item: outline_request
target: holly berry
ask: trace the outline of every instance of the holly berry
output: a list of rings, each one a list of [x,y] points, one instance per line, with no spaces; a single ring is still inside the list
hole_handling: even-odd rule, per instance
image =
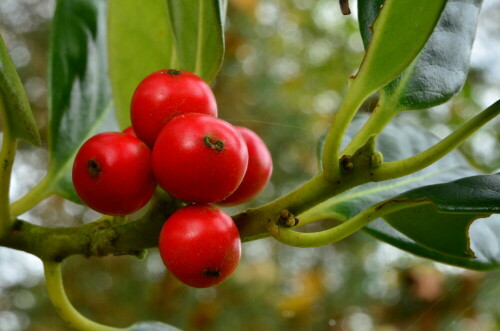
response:
[[[172,274],[185,284],[199,288],[209,287],[217,284],[228,278],[236,268],[239,262],[241,254],[241,240],[237,229],[231,217],[221,209],[212,205],[203,204],[189,206],[179,209],[168,218],[161,231],[159,241],[159,251],[164,264]]]
[[[130,126],[128,127],[122,131],[123,133],[131,136],[137,138],[137,136],[134,131],[132,127],[133,126]]]
[[[217,106],[215,98],[211,89],[203,80],[196,75],[188,71],[169,69],[154,72],[145,78],[138,86],[133,95],[131,103],[131,121],[138,138],[142,139],[151,149],[164,124],[176,116],[181,114],[194,112],[217,116]]]
[[[242,181],[248,165],[248,152],[245,141],[239,132],[231,124],[212,116],[196,113],[187,113],[170,120],[164,127],[158,137],[153,150],[152,160],[154,173],[161,187],[173,196],[181,200],[197,203],[211,203],[223,200],[236,190]]]
[[[270,178],[273,168],[271,155],[265,143],[256,133],[249,129],[236,126],[235,128],[238,130],[245,140],[249,156],[248,166],[243,180],[235,192],[218,204],[229,206],[232,205],[236,205],[250,200],[263,190]]]
[[[82,145],[77,154],[73,165],[72,176],[74,187],[81,200],[89,207],[101,213],[109,215],[127,215],[141,208],[151,199],[155,189],[156,182],[153,175],[151,163],[151,153],[147,146],[140,140],[123,133],[109,132],[95,135]]]

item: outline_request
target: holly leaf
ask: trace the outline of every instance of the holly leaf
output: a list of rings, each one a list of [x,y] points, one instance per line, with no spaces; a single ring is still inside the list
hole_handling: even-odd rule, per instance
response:
[[[372,37],[373,31],[373,24],[379,13],[383,5],[385,0],[358,0],[357,4],[358,8],[358,22],[363,44],[366,50]]]
[[[210,84],[217,74],[222,64],[224,52],[224,27],[226,12],[227,0],[195,1],[187,1],[167,0],[168,10],[174,36],[176,52],[178,56],[180,69],[188,70],[195,73]]]
[[[432,204],[418,205],[384,216],[384,219],[393,227],[413,240],[433,250],[462,258],[472,258],[476,256],[470,246],[469,227],[474,220],[490,216],[493,213],[500,213],[500,174],[494,175],[483,175],[464,178],[448,183],[421,187],[404,193],[386,202],[386,204],[395,203],[402,201],[428,201]]]
[[[397,77],[414,59],[424,46],[435,27],[447,0],[423,0],[419,1],[407,0],[387,0],[381,8],[377,18],[371,26],[373,33],[367,48],[366,54],[350,88],[358,87],[364,91],[363,95],[369,95],[386,85]],[[363,8],[363,1],[361,0],[360,8]]]
[[[440,262],[460,267],[476,270],[492,270],[500,268],[500,250],[498,246],[498,242],[500,234],[500,216],[496,214],[487,218],[475,221],[469,228],[470,248],[475,254],[475,258],[463,258],[442,253],[436,250],[431,249],[415,241],[398,231],[386,222],[381,219],[376,220],[362,230],[376,238],[404,250],[419,256]]]
[[[435,163],[416,173],[397,179],[381,182],[371,183],[358,187],[318,205],[314,210],[314,214],[326,216],[340,215],[346,218],[350,218],[367,208],[382,201],[391,199],[413,189],[418,191],[420,187],[435,184],[442,184],[465,177],[478,175],[478,171],[470,166],[464,157],[457,151],[453,151]],[[500,267],[500,249],[497,244],[500,237],[500,215],[494,215],[488,218],[476,221],[469,228],[470,243],[469,247],[476,257],[461,257],[444,252],[423,244],[424,239],[417,241],[400,232],[380,218],[367,225],[363,230],[376,238],[417,255],[445,263],[478,270],[496,269]],[[377,149],[383,153],[385,161],[393,161],[406,158],[421,152],[440,140],[421,127],[403,120],[394,119],[377,138]],[[455,192],[456,197],[452,198],[454,193],[450,192],[440,200],[434,195],[433,199],[441,206],[449,205],[441,213],[449,213],[452,208],[459,208],[460,202],[459,197],[466,199],[465,190]],[[360,128],[367,119],[363,116],[359,116],[353,122],[346,136],[345,142],[349,141]],[[456,243],[452,253],[460,251],[457,247],[466,247],[463,234],[467,225],[462,226],[462,243]],[[489,209],[477,209],[474,214],[484,216],[495,211]],[[486,200],[481,203],[487,202],[489,207],[494,208],[496,200]],[[427,213],[418,220],[423,224],[430,214]],[[455,213],[470,212],[470,210],[462,210],[457,209]],[[420,237],[425,237],[425,230],[420,230]],[[439,213],[439,209],[431,211]],[[462,220],[463,224],[469,222]]]
[[[75,0],[57,2],[52,25],[50,41],[48,86],[49,102],[49,124],[48,131],[49,169],[45,180],[50,186],[49,190],[74,201],[79,201],[71,183],[70,177],[72,162],[81,144],[88,138],[95,133],[104,120],[110,107],[111,98],[107,73],[106,42],[106,0]]]
[[[472,46],[474,40],[478,18],[482,0],[448,0],[435,29],[422,50],[417,57],[400,76],[383,88],[381,92],[383,98],[388,99],[395,110],[424,109],[444,103],[461,90],[467,76]],[[384,1],[380,0],[358,0],[358,6],[360,31],[365,47],[369,45],[372,35],[370,28],[377,16]]]
[[[25,90],[12,61],[2,37],[0,35],[0,107],[2,111],[5,132],[9,131],[13,138],[18,138],[26,141],[36,146],[40,146],[40,137]]]
[[[175,57],[172,34],[167,11],[167,5],[165,0],[149,0],[146,5],[143,1],[129,0],[110,0],[108,15],[108,44],[110,75],[113,97],[116,108],[116,115],[120,126],[124,128],[130,125],[130,102],[134,91],[138,84],[148,75],[157,70],[173,67]]]

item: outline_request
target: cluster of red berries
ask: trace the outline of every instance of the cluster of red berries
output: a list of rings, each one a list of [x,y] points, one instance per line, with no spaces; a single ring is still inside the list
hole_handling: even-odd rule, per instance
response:
[[[177,211],[169,217],[161,232],[159,242],[160,253],[167,268],[181,281],[195,287],[208,287],[221,282],[234,271],[240,259],[241,243],[238,231],[230,216],[226,212],[212,204],[227,206],[239,204],[255,197],[266,186],[272,171],[272,160],[265,143],[252,131],[246,128],[233,126],[217,117],[217,105],[211,89],[204,81],[194,74],[183,70],[160,70],[146,77],[135,90],[131,104],[131,126],[122,133],[112,132],[98,134],[86,141],[77,153],[73,168],[73,183],[76,191],[83,202],[96,211],[109,215],[128,215],[143,207],[152,197],[157,183],[173,197],[192,204]]]

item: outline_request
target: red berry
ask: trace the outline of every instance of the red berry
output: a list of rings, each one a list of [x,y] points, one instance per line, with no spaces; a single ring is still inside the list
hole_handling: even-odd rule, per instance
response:
[[[159,251],[165,265],[175,277],[186,284],[194,287],[201,288],[212,286],[217,284],[228,278],[236,268],[239,262],[241,254],[241,240],[237,229],[231,217],[221,209],[211,205],[205,204],[184,207],[178,210],[169,217],[162,228],[159,240]]]
[[[143,207],[151,198],[154,192],[156,183],[153,175],[151,163],[151,153],[147,146],[138,139],[122,133],[109,132],[95,135],[83,144],[76,155],[73,166],[72,177],[75,190],[84,203],[91,208],[101,213],[109,215],[127,215]]]
[[[132,126],[130,126],[128,127],[122,131],[123,133],[133,137],[136,138],[137,138],[137,135],[136,135],[134,130],[133,130]]]
[[[215,98],[211,89],[203,80],[193,73],[187,71],[170,69],[157,71],[146,77],[137,87],[132,98],[131,105],[131,121],[138,138],[145,142],[151,149],[159,133],[166,122],[180,114],[194,112],[217,116],[217,106]]]
[[[231,205],[236,205],[250,200],[263,190],[270,178],[273,168],[271,155],[264,141],[254,132],[249,129],[242,127],[235,127],[241,134],[245,140],[248,149],[249,159],[246,173],[242,182],[235,192],[218,204],[230,206]]]
[[[198,203],[209,203],[221,201],[235,191],[243,179],[248,163],[248,153],[244,139],[238,131],[230,124],[220,119],[207,115],[195,113],[188,113],[174,118],[166,124],[159,135],[153,150],[152,160],[154,173],[161,187],[173,196],[181,200]]]

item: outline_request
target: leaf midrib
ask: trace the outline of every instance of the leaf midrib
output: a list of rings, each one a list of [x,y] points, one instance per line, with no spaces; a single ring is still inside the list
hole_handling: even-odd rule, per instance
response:
[[[197,49],[196,56],[195,71],[201,78],[202,76],[202,61],[203,32],[204,27],[203,16],[203,8],[204,10],[203,4],[205,0],[199,0],[198,3],[198,20],[197,43]]]

